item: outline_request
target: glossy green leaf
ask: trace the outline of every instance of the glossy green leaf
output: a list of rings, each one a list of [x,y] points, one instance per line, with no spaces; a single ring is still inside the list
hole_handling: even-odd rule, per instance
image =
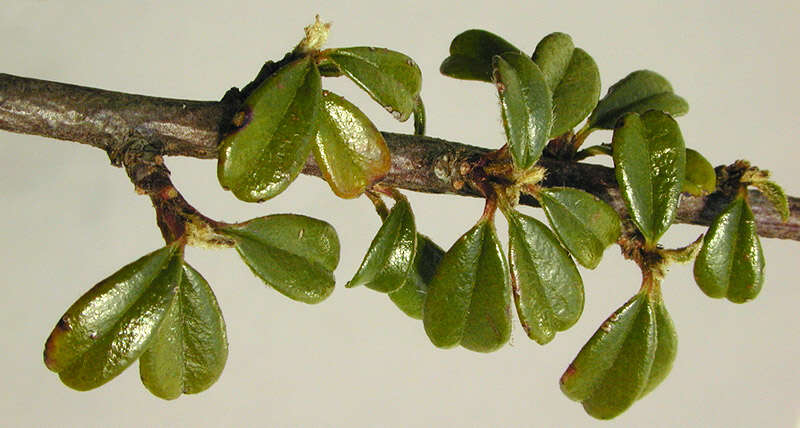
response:
[[[459,238],[443,257],[429,286],[423,313],[424,328],[428,336],[436,347],[448,348],[460,344],[468,349],[481,352],[490,352],[498,349],[509,340],[511,331],[510,305],[511,293],[508,268],[491,221],[484,219]]]
[[[236,248],[242,258],[252,271],[267,284],[291,299],[307,303],[317,303],[325,299],[333,290],[335,283],[333,271],[338,264],[340,247],[337,235],[333,227],[324,221],[300,215],[281,214],[262,217],[223,228],[221,232],[230,236],[236,241]]]
[[[532,57],[534,62],[538,65],[552,94],[553,114],[553,124],[550,134],[551,138],[565,134],[587,117],[597,104],[601,88],[599,70],[592,57],[580,48],[575,48],[569,35],[562,33],[552,33],[540,41],[535,50]]]
[[[353,198],[363,193],[365,188],[384,176],[389,170],[391,163],[389,150],[381,133],[369,119],[354,105],[340,96],[327,91],[323,91],[321,111],[319,117],[319,126],[314,140],[313,151],[316,162],[326,180],[335,194],[343,198]]]
[[[682,115],[688,112],[688,103],[682,98],[674,94],[672,86],[664,77],[652,71],[646,70],[639,70],[632,73],[610,87],[608,93],[598,103],[588,120],[589,126],[593,128],[613,129],[619,119],[628,113],[643,113],[649,110],[659,110],[674,116]]]
[[[117,376],[145,351],[167,312],[180,283],[182,258],[177,245],[169,245],[145,256],[124,267],[92,288],[70,307],[59,321],[45,344],[44,359],[48,368],[57,373],[66,385],[77,390],[89,390],[100,386]]]
[[[577,322],[582,312],[584,304],[584,291],[581,277],[574,263],[555,235],[547,226],[535,219],[511,209],[503,212],[508,220],[509,234],[509,260],[511,279],[515,302],[520,321],[528,336],[540,344],[545,344],[551,341],[557,332],[566,330]]]
[[[184,262],[183,273],[178,292],[174,295],[168,311],[147,349],[141,356],[139,365],[142,382],[154,395],[164,399],[175,399],[183,393],[191,394],[202,392],[214,384],[223,371],[228,355],[228,347],[225,324],[215,296],[205,279],[189,265]]]
[[[716,174],[713,167],[703,155],[692,149],[686,148],[686,157],[685,176],[683,184],[682,191],[695,196],[699,196],[713,192],[716,188]]]
[[[675,120],[663,112],[652,110],[640,115],[633,113],[627,115],[620,120],[620,126],[615,129],[612,143],[616,178],[628,210],[635,224],[650,245],[655,245],[674,219],[685,173],[685,146],[680,130]]]
[[[471,29],[456,36],[451,43],[449,51],[451,55],[444,60],[440,67],[440,72],[447,76],[460,79],[492,82],[492,59],[495,55],[499,55],[508,52],[516,52],[522,54],[520,50],[502,38],[492,33],[483,30]]]
[[[695,261],[694,270],[694,277],[701,290],[710,297],[718,298],[725,297],[734,303],[743,303],[756,297],[761,289],[763,283],[765,262],[752,211],[743,197],[737,197],[713,222],[706,233],[703,245]]]
[[[528,57],[522,54],[511,52],[493,58],[494,81],[499,94],[503,123],[514,164],[517,168],[526,169],[532,166],[539,158],[548,140],[552,123],[552,112],[551,93],[538,66]]]
[[[328,59],[341,69],[343,73],[365,91],[398,120],[403,121],[407,120],[415,108],[421,87],[421,73],[416,63],[409,57],[401,53],[382,48],[366,47],[352,47],[328,50],[322,53]]]
[[[593,270],[599,263],[606,248],[617,240],[621,232],[621,228],[619,216],[613,208],[601,200],[590,194],[580,190],[572,188],[553,187],[542,189],[539,194],[539,201],[546,214],[550,224],[565,246],[581,265]]]
[[[662,300],[659,295],[657,301],[650,300],[650,305],[654,306],[656,326],[656,348],[654,357],[648,380],[644,390],[639,397],[640,398],[655,389],[669,374],[677,354],[678,340],[676,330],[673,322]]]
[[[406,198],[400,196],[392,208],[373,240],[358,270],[351,281],[347,284],[347,288],[363,285],[376,291],[389,293],[401,287],[406,280],[413,263],[416,250],[416,229],[413,212]]]
[[[217,173],[220,184],[234,193],[237,198],[250,202],[262,201],[273,197],[282,192],[298,175],[310,153],[313,139],[317,129],[317,119],[321,102],[321,78],[315,65],[307,57],[289,64],[278,70],[253,91],[244,104],[244,111],[239,113],[243,122],[239,128],[223,138],[219,145],[220,149]]]
[[[406,280],[400,288],[388,294],[391,301],[407,315],[416,319],[422,319],[423,307],[429,284],[431,281],[444,254],[444,250],[437,245],[424,235],[417,233],[417,246],[413,264]]]
[[[560,382],[562,390],[566,396],[573,400],[582,402],[585,409],[591,416],[602,419],[609,419],[618,415],[632,405],[634,401],[644,393],[650,379],[650,375],[655,359],[657,343],[656,311],[648,301],[646,292],[641,292],[632,298],[609,317],[581,350],[562,376]]]
[[[790,216],[790,210],[787,196],[782,188],[777,184],[771,181],[758,181],[751,184],[754,186],[766,197],[781,216],[783,222],[787,221]]]

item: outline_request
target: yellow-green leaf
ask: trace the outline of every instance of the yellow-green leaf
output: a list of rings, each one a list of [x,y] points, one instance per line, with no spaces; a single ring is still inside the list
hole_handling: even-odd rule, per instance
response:
[[[245,102],[243,109],[235,117],[237,128],[220,142],[217,173],[220,184],[234,193],[237,198],[251,203],[266,200],[282,192],[298,175],[310,153],[313,139],[317,129],[317,118],[321,102],[321,78],[315,65],[306,57],[285,66],[274,73],[252,92]]]
[[[92,288],[70,307],[59,321],[45,344],[44,359],[48,368],[57,373],[66,385],[77,390],[89,390],[100,386],[117,376],[144,352],[167,313],[181,279],[182,254],[177,245],[169,245],[143,257],[124,267]]]
[[[614,132],[612,144],[616,178],[623,197],[632,219],[650,246],[655,245],[674,219],[685,173],[685,146],[680,130],[675,120],[663,112],[652,110],[640,115],[632,113],[623,117]]]
[[[619,216],[613,208],[601,200],[592,195],[578,189],[559,187],[541,189],[538,197],[539,201],[545,212],[550,223],[554,230],[566,247],[579,263],[590,269],[594,269],[599,263],[606,248],[617,240],[621,232],[621,228]]]
[[[226,227],[220,230],[234,239],[236,248],[242,258],[252,271],[267,284],[291,299],[307,303],[317,303],[325,299],[333,290],[335,283],[333,272],[339,261],[339,240],[333,227],[324,221],[300,215],[281,214],[262,217]]]
[[[703,245],[695,261],[694,270],[694,277],[701,290],[708,296],[716,298],[725,297],[732,302],[741,303],[754,299],[760,291],[763,284],[765,260],[758,236],[754,216],[743,196],[739,196],[714,220],[705,236]]]
[[[314,140],[313,153],[321,172],[335,194],[343,198],[353,198],[363,193],[365,188],[384,176],[388,172],[391,162],[389,150],[381,133],[369,119],[354,105],[340,96],[323,90],[322,105],[319,120],[319,126]]]
[[[142,382],[150,392],[163,399],[175,399],[183,393],[191,394],[202,392],[211,386],[221,375],[227,359],[228,347],[225,324],[215,296],[205,279],[189,265],[184,262],[183,273],[178,292],[174,295],[168,311],[146,351],[141,356],[139,365]]]
[[[350,47],[324,51],[320,54],[333,63],[349,78],[365,91],[398,120],[403,121],[407,120],[415,108],[421,87],[421,73],[416,63],[409,57],[401,53],[383,48],[367,47]]]
[[[759,190],[770,202],[779,214],[784,222],[788,220],[790,216],[790,210],[787,196],[781,187],[773,181],[758,181],[750,184]]]
[[[599,70],[592,57],[580,48],[575,48],[569,35],[562,33],[551,33],[540,41],[535,50],[532,57],[543,73],[546,82],[552,93],[553,115],[553,124],[550,134],[551,138],[565,134],[589,115],[597,104],[601,88]]]
[[[362,285],[377,291],[388,293],[399,289],[406,280],[413,263],[416,247],[416,229],[413,212],[410,205],[405,197],[400,196],[392,208],[372,242],[358,270],[351,281],[347,284],[347,288]]]
[[[401,287],[389,294],[391,301],[407,315],[416,319],[422,319],[423,307],[428,287],[444,254],[444,250],[437,245],[424,235],[417,233],[417,249],[411,269],[405,281]]]
[[[526,216],[512,209],[503,212],[508,220],[509,234],[509,260],[511,279],[515,302],[520,321],[528,336],[540,344],[545,344],[551,341],[557,332],[566,330],[577,322],[582,312],[584,304],[584,293],[582,279],[572,259],[549,228],[534,218]]]
[[[549,137],[553,118],[551,94],[543,75],[538,66],[528,57],[519,53],[510,52],[493,57],[493,78],[499,94],[503,124],[509,147],[515,167],[522,169],[530,168],[540,157]]]
[[[492,57],[508,52],[522,52],[505,40],[494,34],[483,30],[471,29],[456,36],[451,43],[449,50],[450,56],[444,60],[440,67],[440,72],[447,76],[460,79],[492,82]]]
[[[639,70],[632,73],[610,87],[608,93],[598,103],[588,120],[588,125],[592,128],[613,129],[619,119],[628,113],[643,113],[649,110],[659,110],[674,116],[678,116],[688,112],[688,103],[682,98],[674,94],[671,84],[662,76],[652,71],[646,70]]]
[[[498,349],[509,340],[511,331],[510,306],[511,294],[508,269],[491,220],[483,219],[462,236],[445,254],[429,286],[423,313],[423,322],[427,335],[437,347],[448,348],[460,344],[468,349],[481,352],[490,352]]]
[[[683,184],[682,191],[697,196],[713,192],[716,188],[716,174],[713,167],[703,155],[692,149],[686,148],[686,157],[685,176]]]

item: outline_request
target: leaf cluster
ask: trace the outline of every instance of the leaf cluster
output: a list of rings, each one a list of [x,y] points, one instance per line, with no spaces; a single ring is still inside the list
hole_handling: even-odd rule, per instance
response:
[[[383,221],[347,288],[362,286],[384,294],[407,315],[418,320],[434,346],[491,353],[508,343],[512,329],[512,302],[523,330],[542,346],[578,322],[585,304],[583,281],[577,264],[594,270],[607,247],[616,242],[643,273],[638,291],[600,326],[561,376],[561,390],[594,417],[607,419],[618,415],[665,380],[677,353],[677,335],[660,290],[669,264],[694,260],[694,275],[702,293],[739,303],[754,299],[763,285],[764,259],[747,198],[747,185],[761,189],[785,219],[789,216],[786,197],[765,171],[749,168],[724,184],[733,191],[728,207],[714,220],[706,235],[683,248],[665,249],[658,243],[674,221],[681,194],[705,195],[721,187],[709,162],[697,151],[687,148],[675,117],[686,113],[689,107],[664,77],[650,70],[635,71],[614,84],[600,99],[600,77],[596,62],[565,33],[552,33],[541,40],[530,56],[498,36],[482,30],[469,30],[456,36],[439,71],[450,77],[489,82],[497,92],[506,144],[473,164],[468,185],[480,190],[487,202],[477,222],[446,251],[418,231],[411,204],[398,190],[378,183],[391,167],[391,156],[381,133],[359,109],[343,97],[322,89],[322,79],[343,76],[354,82],[400,122],[414,116],[415,133],[424,134],[426,115],[420,96],[421,74],[413,60],[398,52],[370,46],[320,50],[321,35],[307,29],[307,38],[278,66],[273,67],[248,93],[220,144],[217,175],[221,185],[245,202],[263,202],[285,191],[311,155],[334,193],[344,199],[367,195]],[[45,344],[45,364],[69,386],[83,391],[105,384],[138,359],[142,382],[155,395],[168,399],[205,390],[222,374],[228,350],[224,319],[208,282],[183,259],[188,236],[179,236],[99,282],[68,309]],[[334,291],[340,246],[334,227],[323,221],[295,214],[276,214],[233,224],[210,222],[207,226],[238,252],[244,262],[265,284],[293,300],[309,304],[320,303]],[[605,202],[578,188],[543,186],[546,171],[536,163],[544,156],[556,156],[572,162],[598,155],[611,156],[628,217],[622,218]],[[521,194],[535,199],[546,215],[548,225],[518,210]],[[612,130],[611,143],[580,149],[589,134],[598,130]],[[507,254],[496,233],[495,217],[498,208],[508,222]],[[395,201],[389,210],[383,198]]]

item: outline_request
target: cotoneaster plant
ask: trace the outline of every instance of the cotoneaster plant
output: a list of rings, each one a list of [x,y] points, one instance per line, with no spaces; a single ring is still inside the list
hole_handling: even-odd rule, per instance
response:
[[[223,372],[228,352],[225,323],[210,284],[184,258],[185,246],[233,247],[256,276],[284,296],[302,303],[317,304],[334,292],[340,245],[335,229],[324,221],[297,214],[270,215],[232,224],[212,219],[194,209],[173,185],[162,156],[178,155],[218,159],[218,183],[244,202],[265,202],[286,190],[301,172],[323,177],[337,197],[368,197],[383,222],[347,288],[364,287],[386,295],[404,314],[417,319],[435,347],[491,352],[508,343],[515,317],[530,338],[543,346],[579,321],[584,305],[583,281],[576,263],[593,270],[612,243],[642,271],[641,288],[609,316],[567,366],[560,380],[562,392],[596,418],[614,418],[658,386],[668,375],[677,352],[677,333],[660,290],[670,263],[694,263],[695,282],[707,296],[743,303],[756,298],[764,282],[764,262],[758,235],[800,240],[800,204],[769,179],[769,174],[741,160],[715,169],[698,151],[687,148],[675,118],[688,112],[688,104],[661,74],[647,70],[633,71],[601,96],[600,72],[592,57],[563,32],[546,35],[530,53],[485,30],[468,30],[456,36],[439,71],[449,77],[486,82],[496,88],[506,141],[493,151],[425,137],[425,111],[420,93],[422,74],[413,60],[400,52],[374,47],[323,48],[330,27],[317,19],[299,45],[277,62],[268,61],[251,84],[230,90],[220,102],[198,102],[142,97],[0,74],[0,129],[83,142],[106,150],[115,166],[124,167],[139,192],[150,197],[166,244],[125,266],[90,289],[59,318],[44,347],[44,363],[69,387],[84,391],[102,386],[138,360],[143,385],[158,398],[171,399],[209,389]],[[485,198],[484,214],[446,251],[417,230],[412,206],[399,189]],[[400,122],[413,118],[414,135],[381,133],[358,107],[340,95],[324,89],[323,80],[342,76],[352,81]],[[695,241],[680,248],[665,248],[659,241],[675,221],[711,224]],[[98,112],[122,117],[127,126],[111,131],[91,119]],[[609,131],[612,143],[584,148],[586,137],[596,131]],[[508,243],[500,242],[494,225],[498,210],[508,221]],[[519,211],[520,204],[542,207],[549,225]],[[580,162],[593,156],[611,156],[614,169]],[[68,111],[82,119],[68,127],[50,126]],[[142,128],[153,119],[181,125],[172,130]]]

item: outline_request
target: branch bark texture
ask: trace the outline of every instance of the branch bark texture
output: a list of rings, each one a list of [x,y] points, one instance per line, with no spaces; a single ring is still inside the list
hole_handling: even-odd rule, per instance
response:
[[[140,149],[136,142],[147,142],[147,150],[165,156],[184,156],[206,159],[216,158],[222,125],[239,106],[234,97],[226,97],[221,101],[198,101],[169,99],[130,94],[14,76],[0,73],[0,128],[12,132],[36,135],[88,144],[106,151],[114,164],[120,165],[124,157],[129,157]],[[434,138],[392,133],[383,133],[392,154],[392,167],[382,183],[412,191],[480,197],[480,191],[468,185],[470,169],[489,149]],[[597,165],[542,158],[539,163],[549,172],[543,185],[575,187],[590,192],[607,202],[625,217],[627,213],[611,168]],[[800,241],[800,198],[789,197],[791,217],[784,223],[778,213],[760,192],[751,189],[749,196],[760,236]],[[720,191],[702,197],[683,194],[677,214],[677,222],[701,225],[708,225],[731,199]],[[319,170],[311,157],[302,172],[319,177]],[[523,197],[521,204],[536,205],[535,200]]]

